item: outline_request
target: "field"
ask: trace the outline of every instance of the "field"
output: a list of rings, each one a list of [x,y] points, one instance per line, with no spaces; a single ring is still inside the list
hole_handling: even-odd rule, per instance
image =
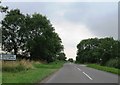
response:
[[[11,62],[3,63],[4,64],[3,67],[2,79],[2,83],[5,83],[2,85],[6,85],[6,83],[19,83],[19,84],[20,85],[20,83],[26,83],[26,84],[29,83],[37,83],[39,82],[51,74],[59,69],[64,63],[63,61],[57,61],[49,64],[45,64],[38,62],[31,62],[24,60],[20,61],[16,61],[12,62],[12,66],[11,68],[11,64],[10,66]]]

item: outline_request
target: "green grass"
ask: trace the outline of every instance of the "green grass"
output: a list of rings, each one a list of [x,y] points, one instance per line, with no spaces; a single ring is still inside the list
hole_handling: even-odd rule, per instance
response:
[[[39,82],[48,76],[52,73],[58,70],[64,63],[65,62],[60,61],[56,61],[58,62],[54,62],[49,64],[34,64],[36,63],[33,64],[34,68],[35,69],[31,69],[18,72],[3,72],[2,78],[2,82],[5,83],[34,83]],[[5,85],[4,83],[3,85]]]
[[[38,68],[42,68],[55,69],[59,68],[63,66],[64,61],[57,61],[47,64],[34,64],[34,67]]]
[[[96,69],[108,72],[120,75],[120,69],[110,67],[102,66],[95,64],[87,64],[87,67],[95,68]]]
[[[38,81],[39,80],[41,80],[52,72],[53,72],[57,69],[50,69],[40,68],[38,69],[37,69],[25,71],[20,72],[16,73],[12,73],[4,72],[3,75],[3,81],[1,82],[6,83],[34,83]]]

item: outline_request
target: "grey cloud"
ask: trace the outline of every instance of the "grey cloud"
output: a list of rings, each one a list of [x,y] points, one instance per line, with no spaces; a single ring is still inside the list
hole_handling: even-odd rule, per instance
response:
[[[102,37],[106,37],[106,36],[110,37],[114,37],[116,40],[118,37],[118,16],[117,3],[112,3],[108,2],[106,3],[80,3],[76,5],[78,6],[74,6],[71,10],[69,10],[64,17],[69,21],[70,21],[74,23],[82,23],[88,26],[89,27],[89,31],[90,30],[96,35]]]
[[[90,21],[92,22],[88,24],[90,28],[94,33],[94,34],[99,36],[102,37],[107,37],[105,36],[111,37],[115,37],[113,38],[118,39],[118,21],[117,14],[115,15],[109,15],[104,18],[101,18],[101,20],[95,19],[97,20]]]

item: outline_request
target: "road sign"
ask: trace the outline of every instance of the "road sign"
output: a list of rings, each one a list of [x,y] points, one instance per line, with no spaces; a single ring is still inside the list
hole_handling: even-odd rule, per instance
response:
[[[0,54],[0,60],[16,60],[16,55],[8,54]]]

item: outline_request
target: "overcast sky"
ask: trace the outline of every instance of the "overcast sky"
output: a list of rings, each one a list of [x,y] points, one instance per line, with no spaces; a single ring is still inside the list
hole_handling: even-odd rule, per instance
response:
[[[77,48],[76,47],[79,42],[84,39],[98,37],[98,38],[105,37],[112,37],[115,39],[119,38],[118,37],[118,3],[116,2],[10,2],[6,3],[2,3],[2,5],[6,5],[10,8],[8,9],[13,9],[17,8],[21,10],[21,12],[27,14],[25,13],[32,14],[36,12],[46,16],[47,16],[53,25],[57,33],[58,33],[62,40],[65,50],[64,50],[66,54],[67,58],[71,58],[75,59],[76,55]]]

